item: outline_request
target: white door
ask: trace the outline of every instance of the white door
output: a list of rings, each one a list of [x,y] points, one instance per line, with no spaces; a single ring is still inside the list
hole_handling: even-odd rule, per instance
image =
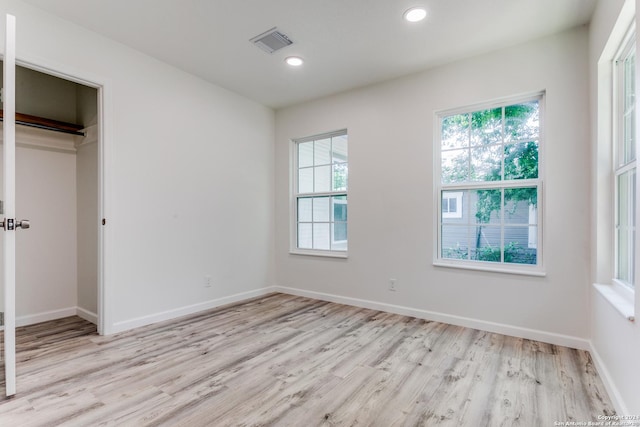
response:
[[[3,110],[3,151],[4,165],[3,172],[4,194],[4,210],[0,225],[4,231],[3,275],[4,289],[4,355],[6,396],[13,396],[16,392],[15,322],[15,300],[16,276],[15,233],[18,228],[28,228],[29,224],[27,220],[20,221],[16,220],[15,193],[15,17],[7,14],[6,19],[5,47],[3,60],[4,76],[2,96]]]

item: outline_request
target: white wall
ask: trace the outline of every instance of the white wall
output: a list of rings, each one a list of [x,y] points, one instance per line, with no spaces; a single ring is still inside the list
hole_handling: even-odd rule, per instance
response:
[[[17,57],[51,69],[103,84],[105,88],[105,216],[107,220],[105,266],[105,333],[120,330],[202,308],[235,295],[253,292],[273,283],[273,143],[274,115],[272,110],[225,90],[16,0],[0,4],[0,14],[11,13],[17,17]],[[213,287],[203,287],[205,274],[213,277]]]
[[[62,152],[18,146],[16,150],[16,218],[31,220],[31,229],[16,231],[16,316],[18,325],[36,322],[75,314],[77,281],[76,274],[76,184],[75,152]],[[16,140],[18,144],[38,142],[66,143],[73,147],[72,136],[18,126],[16,130]],[[0,189],[2,185],[2,164],[0,160]],[[0,249],[4,234],[0,232]]]
[[[640,325],[628,321],[593,287],[590,294],[591,306],[589,319],[593,353],[598,363],[599,372],[608,387],[609,393],[616,403],[616,409],[623,414],[640,414],[640,394],[637,389],[640,382],[640,369],[638,363],[640,359]],[[593,174],[592,179],[593,202],[591,207],[593,248],[591,256],[592,266],[592,282],[609,283],[612,272],[607,260],[612,250],[611,236],[598,225],[604,223],[609,224],[611,220],[610,202],[608,205],[606,180],[611,176],[606,172],[610,167],[610,153],[598,151],[597,105],[603,100],[598,98],[598,62],[625,0],[608,0],[599,2],[590,26],[589,55],[591,110],[591,145]],[[636,316],[640,301],[640,292],[636,292],[635,298]],[[640,10],[640,1],[637,1],[636,10]],[[596,175],[595,171],[604,171],[600,175]],[[599,166],[604,161],[604,168]]]
[[[589,336],[587,311],[589,271],[589,196],[588,107],[587,28],[580,28],[565,33],[448,65],[408,77],[280,110],[276,114],[276,266],[277,284],[326,297],[331,295],[384,304],[386,309],[409,308],[408,312],[450,322],[585,347]],[[506,96],[544,90],[546,94],[546,138],[544,150],[544,258],[546,278],[449,269],[432,266],[434,234],[433,155],[434,111],[463,106]],[[312,257],[289,254],[289,218],[290,140],[343,128],[349,129],[349,256],[347,260]],[[388,291],[389,278],[397,278],[397,292]]]

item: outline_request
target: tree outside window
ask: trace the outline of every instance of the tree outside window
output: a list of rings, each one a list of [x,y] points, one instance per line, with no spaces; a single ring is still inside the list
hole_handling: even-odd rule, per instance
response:
[[[540,187],[539,165],[540,133],[540,95],[522,102],[510,103],[492,108],[440,116],[440,175],[437,179],[439,183],[440,201],[447,200],[453,192],[463,192],[461,218],[452,218],[448,213],[449,206],[441,201],[439,217],[439,258],[513,264],[539,265],[538,226],[538,202]]]

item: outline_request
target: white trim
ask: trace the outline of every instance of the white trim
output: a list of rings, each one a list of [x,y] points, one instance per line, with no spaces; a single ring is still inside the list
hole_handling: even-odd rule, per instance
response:
[[[290,139],[290,156],[289,160],[290,168],[290,241],[289,252],[293,254],[330,257],[339,258],[346,258],[347,251],[331,249],[333,243],[338,242],[348,242],[348,239],[343,241],[335,241],[333,238],[333,231],[331,226],[335,223],[333,216],[333,197],[344,196],[348,199],[348,184],[346,190],[334,191],[331,187],[329,191],[317,191],[302,193],[298,192],[299,182],[298,183],[300,169],[310,169],[315,172],[316,168],[322,166],[330,166],[332,175],[334,165],[338,163],[334,163],[331,156],[329,164],[321,165],[312,164],[299,169],[299,155],[298,148],[299,144],[313,142],[323,139],[331,139],[335,137],[344,136],[348,139],[348,131],[347,128],[319,134],[302,138]],[[327,222],[330,226],[330,238],[329,249],[298,248],[298,233],[299,225],[297,211],[298,200],[302,198],[317,198],[320,197],[330,197],[330,216],[329,221],[316,221],[312,220],[304,223],[313,225]],[[338,162],[341,164],[349,164],[347,154],[347,162]],[[348,228],[348,218],[346,222]]]
[[[99,218],[109,218],[109,212],[108,208],[112,199],[109,173],[113,147],[108,141],[112,128],[111,120],[113,116],[111,86],[111,80],[103,75],[98,75],[83,69],[56,62],[21,50],[20,57],[15,59],[17,65],[97,89],[98,93],[98,142],[99,146],[98,163],[99,174],[98,181],[99,205]],[[99,226],[98,239],[98,333],[102,335],[108,334],[112,328],[110,309],[112,297],[107,281],[110,271],[110,256],[111,228]]]
[[[590,350],[590,343],[587,339],[549,332],[514,326],[437,312],[360,299],[281,286],[273,286],[271,290],[277,292],[359,307],[382,311],[460,326],[527,339],[584,350]]]
[[[76,315],[77,311],[77,307],[69,307],[66,308],[38,313],[16,317],[16,326],[25,326],[39,323],[58,319],[72,316]]]
[[[3,68],[3,83],[2,104],[4,112],[3,123],[3,178],[4,220],[15,218],[16,187],[15,104],[16,17],[7,13],[6,17]],[[16,337],[15,333],[16,325],[16,266],[15,231],[4,234],[3,268],[4,300],[4,323],[6,327],[3,335],[3,359],[5,371],[5,380],[6,396],[9,397],[16,394]]]
[[[91,312],[87,310],[80,307],[76,307],[76,315],[81,318],[90,322],[97,325],[98,321],[98,317],[97,313]]]
[[[327,250],[313,250],[297,249],[293,249],[288,252],[293,255],[314,256],[334,258],[343,258],[345,259],[349,257],[347,251]]]
[[[97,324],[97,314],[79,307],[70,307],[66,308],[54,310],[16,317],[16,327],[27,326],[35,324],[64,318],[73,316],[77,316],[94,324]],[[4,326],[0,326],[0,331],[4,331]]]
[[[167,320],[169,320],[207,310],[221,306],[242,301],[275,292],[274,288],[268,287],[241,293],[203,302],[156,313],[114,323],[111,327],[109,334],[117,333]]]
[[[635,321],[635,311],[633,298],[628,295],[633,293],[632,292],[624,290],[624,285],[615,283],[610,285],[604,284],[593,284],[593,286],[605,300],[609,302],[616,310],[619,313],[626,319],[630,321]]]
[[[617,414],[623,415],[630,414],[629,410],[625,404],[621,394],[616,386],[610,373],[592,341],[589,341],[589,350],[599,376],[602,381],[604,386]]]
[[[434,234],[436,238],[433,242],[433,265],[437,266],[503,273],[542,276],[546,274],[543,269],[545,264],[543,248],[545,229],[544,224],[544,194],[543,190],[545,131],[546,90],[542,91],[501,98],[468,106],[436,111],[434,113],[433,154],[433,179],[434,205],[437,209],[434,218]],[[442,152],[455,150],[442,150],[442,119],[447,116],[461,114],[470,114],[477,111],[501,107],[503,127],[505,122],[504,110],[507,106],[529,101],[537,101],[539,108],[539,133],[537,138],[538,146],[538,174],[537,178],[517,180],[481,181],[466,181],[458,183],[443,184],[441,180],[442,170]],[[536,188],[537,194],[537,218],[536,263],[530,269],[528,264],[508,263],[504,261],[504,250],[502,250],[501,260],[490,264],[472,259],[458,260],[442,257],[442,234],[443,218],[448,218],[442,212],[442,193],[454,191],[467,191],[481,189],[495,189],[503,192],[507,189],[529,187]],[[502,240],[504,240],[504,231],[507,226],[502,219],[500,225]],[[492,144],[501,147],[505,146],[505,140],[499,143]],[[468,226],[473,226],[469,211]],[[504,160],[502,162],[502,178],[504,178]],[[472,145],[460,150],[466,149],[471,153]]]
[[[510,274],[542,277],[546,277],[546,273],[543,269],[536,267],[532,267],[528,269],[525,264],[511,264],[507,263],[503,264],[495,262],[483,261],[458,260],[452,259],[440,259],[433,262],[432,265],[439,267],[451,268],[481,271]]]

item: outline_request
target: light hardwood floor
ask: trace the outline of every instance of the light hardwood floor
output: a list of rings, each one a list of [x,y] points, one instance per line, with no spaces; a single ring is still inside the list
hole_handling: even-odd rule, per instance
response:
[[[0,398],[0,425],[5,426],[144,426],[256,426],[260,425],[307,426],[328,425],[343,426],[553,426],[555,421],[595,421],[597,416],[615,414],[588,352],[413,318],[275,293],[262,298],[107,337],[97,336],[94,325],[73,317],[17,329],[18,393],[13,399]]]

